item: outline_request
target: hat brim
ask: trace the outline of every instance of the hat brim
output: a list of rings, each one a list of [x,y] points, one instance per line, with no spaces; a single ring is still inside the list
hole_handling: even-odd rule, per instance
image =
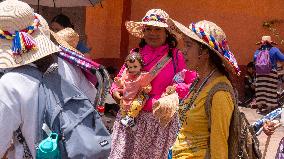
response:
[[[155,21],[143,22],[126,21],[125,24],[126,28],[130,34],[134,36],[139,38],[143,38],[144,34],[143,33],[143,26],[147,25],[160,27],[167,28],[168,28],[168,24],[166,24],[162,22]]]
[[[0,39],[0,68],[11,68],[18,67],[24,65],[29,64],[42,58],[49,55],[60,51],[59,47],[52,42],[49,38],[45,36],[44,32],[42,31],[40,27],[38,29],[34,31],[31,35],[36,43],[37,49],[33,50],[30,51],[26,53],[22,53],[21,55],[14,56],[12,50],[11,51],[12,45],[12,40]]]
[[[51,38],[53,41],[54,42],[59,44],[57,45],[61,45],[61,46],[73,51],[79,54],[83,55],[83,53],[82,53],[78,50],[72,46],[57,34],[51,30],[49,30],[50,32]]]
[[[182,24],[170,18],[168,21],[169,28],[173,34],[175,34],[178,38],[182,38],[183,34],[184,35],[194,40],[207,46],[208,46],[208,48],[215,52],[221,59],[222,60],[225,67],[229,72],[235,74],[235,75],[239,75],[240,72],[237,73],[232,63],[227,60],[221,53],[214,49],[214,48],[204,41],[189,28],[186,27]]]
[[[265,41],[267,42],[274,45],[278,45],[276,42],[272,41]],[[262,45],[263,43],[263,41],[259,41],[261,42],[257,42],[256,45]]]

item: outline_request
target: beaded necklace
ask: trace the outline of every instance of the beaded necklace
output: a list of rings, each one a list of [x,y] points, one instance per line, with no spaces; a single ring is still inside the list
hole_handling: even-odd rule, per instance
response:
[[[180,112],[180,116],[181,126],[183,125],[184,121],[186,121],[186,112],[192,108],[193,108],[193,104],[195,100],[199,94],[199,93],[204,86],[210,78],[215,73],[216,69],[216,68],[212,70],[207,76],[201,84],[197,91],[195,91],[195,93],[190,97],[188,105],[187,103]],[[198,79],[196,79],[190,88],[190,93],[194,91],[196,89],[194,89],[198,82]]]

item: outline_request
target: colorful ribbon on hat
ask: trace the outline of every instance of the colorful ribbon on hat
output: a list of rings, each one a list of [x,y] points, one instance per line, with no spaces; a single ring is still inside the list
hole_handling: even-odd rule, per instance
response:
[[[39,20],[36,15],[33,17],[35,18],[33,24],[24,29],[19,31],[15,31],[15,34],[13,34],[7,31],[4,31],[0,29],[0,37],[1,39],[12,40],[12,50],[14,55],[20,55],[23,53],[29,52],[30,51],[36,49],[36,43],[31,35],[34,31],[38,29],[39,24]]]
[[[160,15],[154,14],[149,15],[151,16],[145,16],[142,20],[143,22],[156,21],[166,23],[166,19],[165,18],[161,18]]]
[[[194,33],[199,36],[202,40],[208,44],[213,48],[223,55],[226,60],[231,64],[235,71],[238,76],[240,74],[240,70],[236,60],[233,54],[229,49],[228,45],[227,44],[227,40],[225,39],[220,42],[219,42],[211,35],[206,32],[201,28],[200,27],[196,28],[195,24],[193,22],[191,25],[192,28],[191,28]]]

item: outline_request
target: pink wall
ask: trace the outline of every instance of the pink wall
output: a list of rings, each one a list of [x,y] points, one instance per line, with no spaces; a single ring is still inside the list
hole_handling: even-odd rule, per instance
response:
[[[221,27],[224,31],[226,33],[231,50],[235,53],[237,59],[240,65],[245,65],[252,59],[254,51],[257,47],[254,43],[260,39],[262,35],[266,34],[270,35],[271,33],[262,26],[263,22],[269,20],[273,20],[275,19],[284,21],[284,0],[209,0],[200,0],[196,1],[186,0],[132,0],[132,7],[131,20],[137,21],[141,21],[141,19],[150,8],[160,8],[166,11],[170,16],[172,18],[180,22],[185,25],[187,25],[192,22],[196,22],[205,19],[214,22]],[[130,43],[129,48],[135,47],[137,44],[137,39],[131,36],[130,37]],[[284,23],[277,26],[278,30],[283,32],[279,36],[284,38]],[[284,45],[278,45],[283,49],[284,49]],[[278,43],[281,43],[275,39],[277,38],[272,36]]]
[[[93,48],[92,52],[92,56],[94,59],[101,58],[120,58],[120,52],[121,30],[122,17],[123,5],[123,0],[105,0],[101,2],[103,6],[97,5],[94,7],[87,7],[86,12],[86,24],[85,28],[88,42],[88,45]]]

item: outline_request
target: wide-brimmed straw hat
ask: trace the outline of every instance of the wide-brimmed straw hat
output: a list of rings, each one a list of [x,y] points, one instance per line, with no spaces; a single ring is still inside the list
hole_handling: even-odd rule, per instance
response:
[[[59,48],[45,35],[45,31],[42,25],[43,22],[41,21],[42,17],[35,13],[33,9],[27,4],[23,2],[16,0],[8,0],[0,3],[0,68],[11,68],[20,66],[28,64],[33,62],[46,56],[59,51]]]
[[[126,20],[125,26],[126,24],[126,29],[127,29],[129,33],[136,37],[141,38],[143,38],[143,29],[145,25],[149,25],[154,26],[166,28],[168,27],[167,20],[169,19],[169,15],[164,11],[161,9],[152,9],[148,11],[144,17],[143,17],[141,22],[127,21]]]
[[[168,23],[170,31],[179,37],[180,37],[184,34],[192,39],[197,41],[207,46],[216,53],[222,60],[227,70],[233,73],[238,75],[240,74],[240,70],[234,55],[229,49],[224,31],[218,26],[214,23],[206,20],[198,21],[200,22],[190,24],[188,28],[183,25],[180,23],[172,19],[168,19]]]
[[[56,42],[61,46],[68,49],[76,52],[80,54],[82,54],[81,52],[76,49],[76,47],[79,41],[79,35],[74,29],[70,28],[65,28],[57,32],[56,33],[50,30],[50,32],[55,41]]]
[[[265,35],[267,36],[262,36],[261,41],[256,43],[258,45],[262,44],[260,45],[267,43],[268,43],[272,44],[277,45],[277,43],[273,41],[272,40],[271,36],[269,36]]]

